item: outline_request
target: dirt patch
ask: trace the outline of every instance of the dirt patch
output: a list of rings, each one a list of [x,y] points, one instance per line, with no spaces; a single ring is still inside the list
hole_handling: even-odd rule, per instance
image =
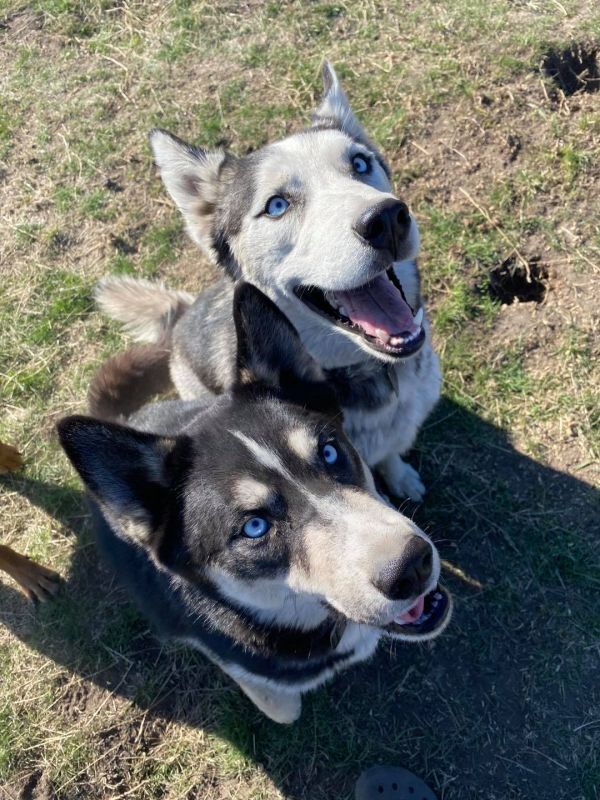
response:
[[[492,297],[507,305],[511,304],[516,301],[523,303],[541,303],[545,298],[547,289],[548,273],[546,268],[540,261],[538,257],[533,258],[525,264],[511,256],[497,267],[491,270],[489,274],[489,292]]]
[[[45,26],[44,14],[29,8],[24,8],[0,18],[0,63],[10,64],[11,55],[10,50],[11,45],[21,47],[26,46],[39,48],[48,56],[55,54],[61,49],[64,43],[59,35],[48,31]]]
[[[0,19],[0,31],[6,32],[10,37],[22,43],[32,32],[41,30],[44,26],[44,22],[43,15],[30,9],[26,8]]]
[[[545,311],[547,307],[536,304],[525,304],[517,302],[508,305],[503,305],[494,323],[493,334],[495,341],[501,346],[508,348],[514,343],[516,332],[523,341],[529,352],[542,348],[549,342],[553,332],[553,328],[547,324]]]
[[[56,795],[50,782],[45,773],[41,770],[36,770],[16,784],[10,785],[4,788],[6,792],[6,797],[10,800],[56,800]]]
[[[544,76],[550,81],[555,93],[559,90],[566,96],[571,96],[578,93],[590,93],[600,91],[600,69],[599,56],[600,46],[593,42],[573,42],[570,46],[562,50],[556,49],[550,49],[544,56],[541,63],[541,70]]]
[[[519,88],[512,86],[510,98],[501,88],[493,95],[482,95],[478,107],[464,101],[458,104],[453,114],[440,113],[425,122],[420,130],[408,139],[401,158],[392,153],[390,157],[395,174],[399,175],[398,186],[401,192],[410,186],[409,195],[412,204],[426,203],[439,206],[446,205],[456,208],[465,204],[465,198],[460,189],[466,190],[475,197],[488,194],[490,182],[504,180],[522,167],[522,160],[530,158],[531,142],[531,125],[522,116],[516,107]]]

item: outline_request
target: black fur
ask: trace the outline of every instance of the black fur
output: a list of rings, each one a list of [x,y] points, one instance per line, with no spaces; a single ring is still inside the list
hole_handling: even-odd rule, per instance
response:
[[[236,368],[235,341],[235,326],[231,311],[235,286],[228,278],[223,277],[200,295],[175,327],[173,337],[175,350],[179,352],[205,386],[217,395],[232,387]],[[390,401],[391,393],[396,391],[396,376],[392,375],[388,365],[375,358],[371,358],[359,364],[325,371],[329,390],[321,383],[313,389],[311,395],[318,404],[326,400],[315,393],[316,389],[334,392],[339,405],[349,409],[376,410]],[[211,329],[210,336],[198,334],[207,328]]]
[[[307,681],[348,658],[352,653],[341,656],[333,651],[337,620],[335,614],[312,631],[303,631],[259,624],[246,612],[218,593],[209,582],[194,583],[159,569],[143,549],[115,534],[102,515],[96,503],[91,502],[96,542],[101,554],[114,570],[156,632],[167,638],[186,638],[195,640],[217,657],[222,662],[239,665],[255,674],[290,684]]]
[[[217,264],[223,268],[231,278],[236,279],[241,277],[241,272],[239,267],[230,248],[229,241],[222,229],[218,229],[213,233],[212,242],[212,247],[215,253]]]
[[[246,370],[253,376],[254,391],[257,383],[262,384],[266,391],[273,393],[273,378],[276,374],[279,396],[288,401],[311,409],[334,414],[339,412],[339,405],[332,387],[325,382],[321,371],[309,355],[299,359],[298,354],[303,350],[297,331],[271,300],[259,294],[250,284],[245,283],[238,286],[234,295],[234,322],[237,333],[237,374],[242,376]],[[255,357],[260,352],[260,359]]]
[[[395,366],[380,362],[374,359],[345,367],[326,370],[327,378],[335,388],[338,401],[343,408],[373,411],[389,403],[391,394],[397,391]]]
[[[352,651],[334,652],[344,624],[334,611],[310,631],[259,622],[249,609],[223,595],[215,575],[224,574],[248,581],[282,575],[292,562],[304,563],[305,555],[301,530],[312,513],[298,484],[319,480],[320,486],[342,484],[365,488],[360,460],[342,432],[340,414],[330,388],[318,382],[319,370],[302,348],[297,333],[273,303],[253,287],[241,283],[235,294],[235,314],[238,351],[233,390],[209,402],[168,401],[144,408],[124,425],[78,416],[65,418],[57,425],[61,444],[89,490],[98,546],[154,627],[164,636],[192,639],[223,665],[236,664],[254,674],[294,685],[306,683],[354,656]],[[272,534],[256,540],[242,535],[244,521],[258,510],[241,508],[234,498],[239,480],[247,475],[273,488],[259,512],[271,521]],[[281,434],[301,426],[317,441],[323,436],[336,435],[339,456],[335,466],[326,468],[316,450],[313,460],[299,457]],[[284,463],[293,480],[252,459],[235,431],[262,443]],[[311,410],[296,400],[310,395],[315,407]]]

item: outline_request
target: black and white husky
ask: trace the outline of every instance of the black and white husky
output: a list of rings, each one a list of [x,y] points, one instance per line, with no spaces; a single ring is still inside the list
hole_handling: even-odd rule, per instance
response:
[[[239,159],[222,151],[208,151],[188,145],[160,129],[151,133],[151,143],[165,186],[185,217],[189,234],[225,272],[221,280],[197,298],[132,278],[107,278],[99,285],[97,299],[105,312],[125,323],[140,341],[167,341],[172,350],[171,375],[182,399],[194,399],[207,390],[219,393],[231,385],[235,372],[235,339],[231,309],[234,280],[244,278],[265,292],[293,323],[309,352],[326,371],[343,408],[345,431],[368,465],[377,468],[394,494],[420,500],[425,490],[417,472],[399,457],[410,449],[420,426],[440,396],[439,362],[432,349],[420,293],[416,258],[419,242],[418,228],[406,205],[393,194],[388,165],[356,119],[331,65],[324,65],[325,92],[311,127]]]
[[[351,444],[340,423],[340,409],[321,369],[305,350],[295,330],[272,302],[250,284],[240,283],[234,297],[236,356],[230,390],[221,395],[193,401],[171,400],[148,405],[126,418],[122,410],[136,406],[142,381],[155,391],[169,374],[164,351],[158,346],[135,347],[104,364],[91,387],[91,410],[97,417],[72,416],[59,423],[60,442],[88,489],[95,512],[99,546],[154,626],[164,635],[199,648],[226,672],[268,717],[289,724],[301,714],[301,695],[351,664],[370,657],[382,635],[415,642],[434,638],[449,624],[452,603],[448,592],[439,584],[440,560],[433,543],[414,523],[383,502],[374,487],[371,472]]]

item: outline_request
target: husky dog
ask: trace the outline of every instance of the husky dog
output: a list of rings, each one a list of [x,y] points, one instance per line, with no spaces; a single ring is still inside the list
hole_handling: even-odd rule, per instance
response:
[[[372,655],[382,635],[418,642],[436,637],[450,621],[452,600],[439,583],[440,559],[432,542],[414,523],[383,502],[374,487],[371,473],[341,428],[339,405],[319,366],[304,349],[296,331],[272,302],[250,284],[240,283],[235,294],[236,359],[230,390],[219,396],[192,401],[172,400],[148,405],[124,420],[122,412],[139,402],[138,385],[143,381],[154,392],[168,376],[168,351],[155,346],[133,348],[107,362],[91,385],[91,411],[102,418],[70,416],[59,423],[60,442],[89,490],[97,521],[97,538],[104,553],[146,614],[162,634],[200,649],[226,672],[264,713],[276,722],[291,723],[301,714],[301,694],[321,684],[339,670]]]
[[[324,65],[325,94],[309,128],[239,159],[221,150],[209,151],[188,145],[166,131],[154,130],[149,138],[166,188],[183,214],[190,236],[224,271],[224,276],[194,301],[190,295],[129,278],[107,278],[98,286],[97,299],[105,313],[125,323],[140,341],[165,341],[172,350],[171,375],[182,399],[198,398],[206,389],[218,393],[230,387],[235,375],[235,339],[231,309],[234,281],[243,277],[266,293],[292,322],[309,352],[326,371],[343,408],[345,431],[369,466],[377,468],[394,494],[420,500],[425,492],[419,474],[399,457],[411,448],[419,428],[439,398],[441,381],[438,360],[432,349],[422,303],[416,257],[419,244],[418,228],[405,203],[393,195],[389,166],[354,116],[332,66]]]

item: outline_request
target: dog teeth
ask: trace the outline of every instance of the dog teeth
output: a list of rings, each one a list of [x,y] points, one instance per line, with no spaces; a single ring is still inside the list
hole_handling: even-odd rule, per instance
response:
[[[388,332],[383,329],[376,329],[375,332],[376,337],[384,344],[388,344],[392,341]]]
[[[434,595],[434,599],[437,600],[443,599],[442,598],[443,595],[440,592],[436,592]]]
[[[422,324],[424,315],[424,311],[422,305],[414,316],[413,320],[416,325],[420,327]]]
[[[340,315],[348,319],[349,315],[345,307],[343,306],[339,306],[337,310]]]

